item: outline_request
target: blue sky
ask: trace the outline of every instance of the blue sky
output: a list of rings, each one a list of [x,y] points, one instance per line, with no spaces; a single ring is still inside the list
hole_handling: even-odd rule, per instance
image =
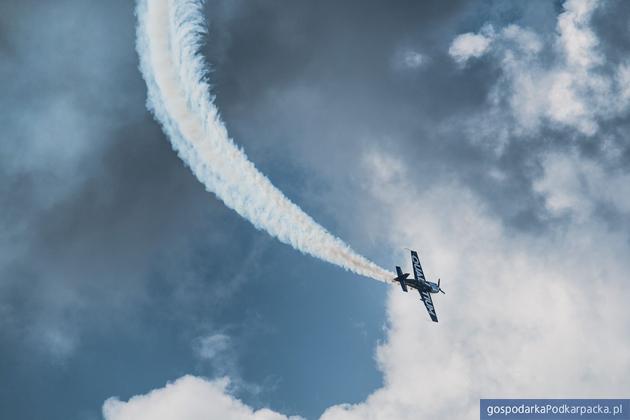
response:
[[[475,418],[480,397],[616,397],[630,392],[630,319],[627,314],[630,241],[629,141],[630,75],[627,4],[621,1],[547,2],[309,2],[215,1],[204,6],[210,29],[204,51],[218,108],[231,136],[271,181],[313,218],[371,260],[386,268],[408,263],[403,246],[419,249],[426,274],[441,278],[447,295],[435,298],[440,324],[431,325],[418,298],[304,255],[256,229],[204,189],[171,148],[165,135],[145,107],[146,87],[137,66],[134,5],[128,1],[64,2],[8,1],[0,5],[0,121],[5,130],[0,145],[0,392],[0,418],[99,419],[154,418],[172,408],[175,418],[328,418]]]

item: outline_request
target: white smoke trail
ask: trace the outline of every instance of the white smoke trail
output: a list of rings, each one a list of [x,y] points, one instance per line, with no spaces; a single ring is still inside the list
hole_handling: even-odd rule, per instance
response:
[[[348,245],[328,232],[281,193],[254,165],[229,137],[214,105],[207,79],[207,67],[199,49],[206,31],[202,10],[203,0],[139,0],[137,7],[138,24],[137,35],[137,48],[140,58],[140,68],[148,88],[147,105],[161,124],[177,153],[209,191],[214,193],[227,205],[260,229],[301,251],[364,276],[388,282],[395,276],[354,252]]]

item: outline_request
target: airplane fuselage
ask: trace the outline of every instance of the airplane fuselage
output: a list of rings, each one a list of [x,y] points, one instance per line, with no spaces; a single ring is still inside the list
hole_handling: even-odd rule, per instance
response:
[[[439,292],[439,288],[438,284],[433,282],[427,281],[418,281],[414,279],[406,279],[405,281],[406,285],[415,289],[421,292],[425,291],[434,294]]]

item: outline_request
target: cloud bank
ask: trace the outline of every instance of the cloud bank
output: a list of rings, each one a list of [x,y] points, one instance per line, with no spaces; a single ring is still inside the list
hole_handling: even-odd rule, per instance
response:
[[[134,397],[126,403],[114,398],[107,399],[103,407],[103,415],[106,420],[134,420],[141,419],[164,420],[178,420],[182,419],[193,420],[222,419],[245,420],[299,420],[299,417],[288,417],[267,409],[254,410],[230,395],[227,390],[229,382],[226,378],[211,381],[191,376],[185,376],[175,381],[146,395]]]

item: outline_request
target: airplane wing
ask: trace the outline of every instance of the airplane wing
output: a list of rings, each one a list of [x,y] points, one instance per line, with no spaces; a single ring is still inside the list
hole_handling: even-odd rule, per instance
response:
[[[426,281],[420,261],[417,252],[412,250],[411,253],[412,264],[414,272],[415,279],[422,282]]]
[[[422,300],[428,312],[430,317],[433,322],[438,322],[438,320],[432,300],[430,293],[427,291],[421,291],[420,294]]]

